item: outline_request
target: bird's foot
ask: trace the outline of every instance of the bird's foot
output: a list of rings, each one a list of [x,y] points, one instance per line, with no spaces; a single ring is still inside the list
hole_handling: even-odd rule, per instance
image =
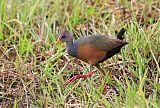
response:
[[[71,83],[77,79],[90,77],[92,75],[92,71],[91,70],[88,74],[82,75],[77,75],[67,80],[63,85],[65,86]]]
[[[107,84],[104,84],[103,95],[106,95],[107,91],[106,88],[107,90],[106,85]]]
[[[71,78],[66,81],[63,85],[64,86],[65,86],[71,83],[77,79],[75,75],[74,77]]]

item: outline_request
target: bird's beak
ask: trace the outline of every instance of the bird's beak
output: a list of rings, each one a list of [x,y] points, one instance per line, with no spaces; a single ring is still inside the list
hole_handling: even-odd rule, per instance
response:
[[[61,39],[59,37],[56,42],[58,44],[62,44],[63,43]]]

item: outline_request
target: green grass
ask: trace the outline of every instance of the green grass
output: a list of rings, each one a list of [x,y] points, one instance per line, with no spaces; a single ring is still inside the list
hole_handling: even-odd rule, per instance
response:
[[[78,106],[84,108],[96,108],[100,106],[100,104],[108,108],[114,107],[119,108],[123,107],[130,108],[160,108],[160,47],[160,24],[159,13],[160,5],[158,0],[153,1],[149,0],[145,1],[138,1],[132,4],[131,2],[121,0],[111,3],[111,1],[104,0],[94,0],[94,2],[81,0],[65,0],[61,3],[60,0],[35,0],[31,1],[15,0],[1,0],[0,3],[0,73],[0,107],[51,107],[64,107],[68,108]],[[81,36],[91,34],[106,34],[115,35],[115,30],[119,30],[123,27],[126,28],[125,38],[129,43],[119,54],[106,61],[101,65],[106,73],[111,72],[113,82],[107,75],[102,83],[98,80],[103,76],[100,72],[96,70],[91,78],[77,80],[73,83],[65,87],[62,84],[69,78],[75,74],[86,74],[89,70],[89,65],[76,59],[67,55],[65,51],[65,45],[60,46],[56,46],[57,33],[64,28],[68,28],[74,35],[75,39]],[[104,81],[108,82],[108,92],[106,96],[102,95]],[[122,7],[126,7],[125,15]]]

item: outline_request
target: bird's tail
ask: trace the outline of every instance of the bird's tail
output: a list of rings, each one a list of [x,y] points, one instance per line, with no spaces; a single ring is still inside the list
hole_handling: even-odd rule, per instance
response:
[[[117,35],[117,38],[121,40],[125,39],[124,38],[123,36],[125,32],[125,30],[126,29],[122,28]]]

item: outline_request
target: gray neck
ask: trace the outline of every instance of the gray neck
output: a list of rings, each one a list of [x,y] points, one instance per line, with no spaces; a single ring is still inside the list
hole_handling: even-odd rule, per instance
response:
[[[77,47],[76,43],[72,42],[74,41],[72,40],[68,42],[67,42],[66,46],[67,50],[67,53],[72,56],[76,57],[76,53]]]

